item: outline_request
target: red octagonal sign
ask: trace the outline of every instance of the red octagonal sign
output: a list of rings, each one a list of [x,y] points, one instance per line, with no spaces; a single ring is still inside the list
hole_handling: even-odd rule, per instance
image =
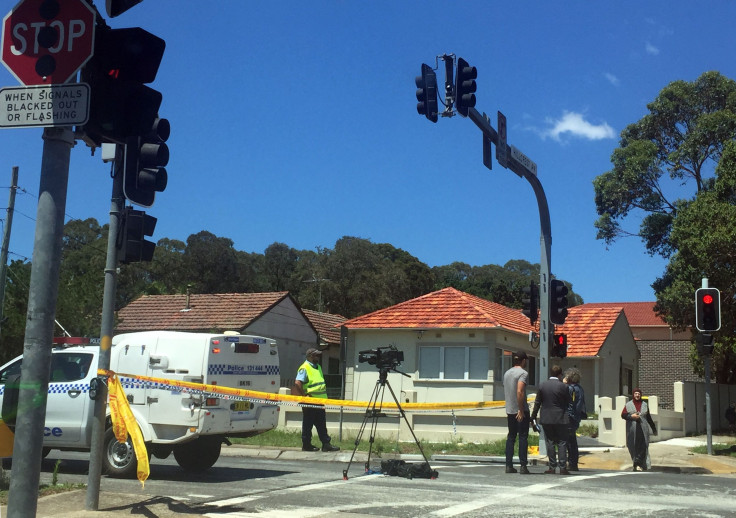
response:
[[[26,85],[61,84],[67,82],[86,61],[92,56],[94,48],[95,13],[85,0],[20,0],[13,10],[4,17],[2,29],[1,60],[19,81]]]

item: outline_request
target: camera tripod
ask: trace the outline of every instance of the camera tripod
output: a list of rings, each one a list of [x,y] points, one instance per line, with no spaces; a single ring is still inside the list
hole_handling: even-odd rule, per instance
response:
[[[378,419],[388,417],[386,413],[382,412],[383,401],[386,387],[387,387],[397,407],[401,418],[403,418],[428,468],[431,472],[431,467],[422,447],[409,423],[405,413],[387,379],[388,371],[392,370],[407,377],[411,376],[394,368],[386,368],[379,368],[379,377],[369,400],[364,417],[355,441],[355,445],[346,469],[343,470],[343,479],[348,481],[348,473],[357,449],[364,432],[369,419],[371,420],[368,456],[365,463],[365,472],[370,471],[370,459],[375,438]]]

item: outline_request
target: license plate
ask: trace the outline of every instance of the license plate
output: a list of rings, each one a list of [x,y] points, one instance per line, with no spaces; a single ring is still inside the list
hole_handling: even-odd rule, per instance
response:
[[[231,405],[231,410],[236,411],[248,411],[250,408],[250,403],[246,401],[239,401],[232,404]]]

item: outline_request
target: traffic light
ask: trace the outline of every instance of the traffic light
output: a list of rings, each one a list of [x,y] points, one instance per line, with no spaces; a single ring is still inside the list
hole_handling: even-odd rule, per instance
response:
[[[700,331],[717,331],[721,328],[720,301],[720,293],[718,289],[714,288],[701,288],[696,290],[695,296],[696,302],[696,328]]]
[[[415,82],[417,87],[416,96],[418,101],[417,106],[418,113],[425,116],[429,120],[436,123],[438,120],[438,99],[436,74],[432,68],[426,64],[422,64],[421,69],[421,76],[416,77]]]
[[[549,318],[552,323],[560,325],[564,324],[566,318],[568,314],[567,305],[568,307],[568,298],[567,300],[568,288],[561,280],[553,279],[551,282],[551,290],[550,311]]]
[[[538,307],[537,303],[538,295],[538,287],[534,281],[531,281],[529,286],[525,286],[522,290],[524,294],[522,301],[523,305],[522,313],[529,318],[531,325],[534,325],[538,317]]]
[[[695,338],[696,340],[696,347],[697,351],[700,356],[711,355],[713,351],[713,336],[708,333],[698,333]]]
[[[126,207],[123,212],[122,219],[117,241],[118,259],[121,263],[126,264],[143,261],[151,261],[153,257],[155,247],[155,243],[146,240],[145,236],[152,236],[154,232],[157,219],[151,216],[147,215],[144,211],[136,210],[131,207]]]
[[[149,207],[154,203],[155,193],[164,191],[167,185],[168,177],[165,167],[169,160],[169,149],[165,142],[170,136],[170,125],[167,119],[157,118],[149,130],[142,136],[128,138],[126,143],[123,188],[125,197],[133,203],[143,206]]]
[[[552,357],[565,358],[567,355],[567,338],[566,334],[553,334],[553,343],[552,350],[550,356]]]
[[[89,120],[84,129],[87,140],[98,146],[103,142],[125,144],[127,138],[139,135],[149,130],[157,116],[162,100],[162,93],[144,85],[154,81],[165,49],[165,41],[140,28],[111,29],[98,27],[95,37],[95,53],[82,70],[81,79],[90,85],[91,91]]]
[[[477,88],[475,79],[477,78],[477,68],[469,65],[463,58],[458,58],[457,63],[456,86],[456,98],[455,102],[457,110],[461,115],[467,117],[469,108],[475,106],[476,102],[476,97],[474,93]]]

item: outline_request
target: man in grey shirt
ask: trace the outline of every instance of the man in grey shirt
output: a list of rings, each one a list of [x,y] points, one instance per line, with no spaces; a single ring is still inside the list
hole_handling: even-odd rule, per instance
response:
[[[514,473],[518,472],[513,466],[513,455],[517,434],[519,439],[518,455],[520,462],[520,474],[530,474],[527,467],[528,459],[528,438],[530,419],[529,407],[527,402],[526,389],[528,382],[528,373],[525,369],[527,360],[527,353],[520,351],[512,354],[512,367],[504,375],[505,406],[507,415],[508,433],[506,443],[506,473]]]

